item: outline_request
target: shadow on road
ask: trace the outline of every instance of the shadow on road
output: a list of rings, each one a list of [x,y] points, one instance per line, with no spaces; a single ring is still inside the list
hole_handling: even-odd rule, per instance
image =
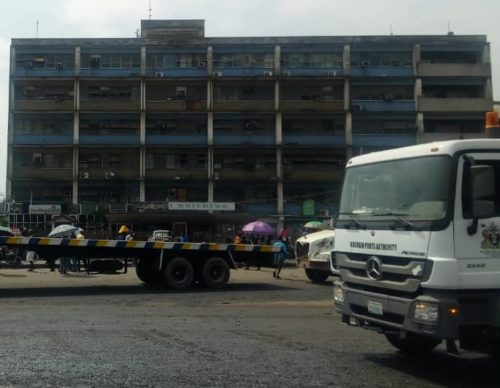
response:
[[[419,357],[415,356],[407,356],[400,353],[395,353],[392,355],[383,354],[377,355],[370,354],[365,356],[366,359],[384,367],[393,369],[405,374],[411,375],[418,378],[424,379],[432,383],[450,387],[500,387],[500,371],[496,365],[486,357],[471,357],[466,355],[462,357],[452,356],[443,351],[436,351],[427,355]]]
[[[275,285],[259,283],[229,283],[225,288],[218,290],[211,290],[196,284],[187,290],[181,291],[174,290],[162,287],[156,287],[143,284],[121,286],[117,285],[80,286],[82,285],[68,286],[29,287],[21,288],[0,288],[0,299],[7,298],[51,297],[72,296],[87,296],[110,295],[132,295],[149,294],[154,295],[163,294],[167,295],[172,294],[204,294],[211,293],[230,294],[240,292],[280,291],[287,290],[295,290],[295,288],[289,287],[282,285]]]

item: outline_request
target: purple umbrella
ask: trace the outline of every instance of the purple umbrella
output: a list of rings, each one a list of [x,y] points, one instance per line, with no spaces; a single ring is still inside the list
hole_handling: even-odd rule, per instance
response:
[[[260,221],[256,221],[247,224],[242,228],[242,232],[249,233],[265,234],[268,235],[275,234],[275,230],[273,227],[266,223]]]

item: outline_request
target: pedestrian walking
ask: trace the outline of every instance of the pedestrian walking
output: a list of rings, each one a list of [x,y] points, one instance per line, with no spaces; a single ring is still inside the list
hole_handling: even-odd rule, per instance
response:
[[[284,262],[289,256],[288,245],[284,238],[277,240],[273,245],[273,247],[278,247],[280,248],[279,252],[275,252],[274,255],[274,259],[275,269],[273,273],[273,277],[280,279],[280,273]]]

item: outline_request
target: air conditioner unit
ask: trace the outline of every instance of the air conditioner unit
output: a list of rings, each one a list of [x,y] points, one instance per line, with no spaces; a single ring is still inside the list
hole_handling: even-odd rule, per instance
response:
[[[29,96],[33,96],[35,91],[35,87],[25,87],[23,91],[24,95]]]
[[[64,69],[64,64],[62,62],[58,62],[56,65],[56,68],[60,70],[63,69]]]
[[[215,180],[219,180],[220,178],[220,173],[217,171],[215,171],[213,175],[213,179]]]
[[[101,57],[100,55],[91,55],[90,58],[90,63],[91,67],[96,67],[100,65]]]
[[[79,175],[80,179],[89,179],[89,172],[80,172]]]
[[[368,61],[362,61],[361,64],[362,67],[366,67],[370,66],[370,62]]]
[[[291,72],[289,71],[284,71],[283,70],[282,75],[287,77],[291,76]]]
[[[54,94],[54,100],[57,101],[63,101],[64,99],[64,95],[60,94],[56,94],[55,96]]]
[[[213,75],[215,77],[222,77],[223,73],[222,75],[222,72],[214,72]]]
[[[333,77],[337,76],[337,75],[336,71],[328,71],[328,76],[332,76]]]
[[[71,191],[65,191],[64,193],[64,197],[71,197],[72,194]]]
[[[105,179],[110,179],[115,177],[115,173],[113,172],[105,172],[105,176],[104,174]]]
[[[155,72],[155,77],[162,78],[160,77],[164,77],[164,73],[162,72]]]
[[[34,65],[33,61],[25,61],[24,65],[25,69],[31,69],[35,66]]]
[[[176,87],[176,97],[179,98],[185,98],[187,94],[187,88],[185,87]]]
[[[207,61],[198,61],[197,67],[200,68],[206,68],[207,63],[205,62]]]
[[[271,77],[273,76],[273,72],[270,71],[266,71],[262,74],[267,77]]]
[[[365,108],[361,105],[352,105],[352,111],[363,111],[364,109]]]

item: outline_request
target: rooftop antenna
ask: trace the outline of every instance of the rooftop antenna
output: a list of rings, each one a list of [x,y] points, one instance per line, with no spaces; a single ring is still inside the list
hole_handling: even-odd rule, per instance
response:
[[[39,26],[39,22],[37,19],[36,24],[36,38],[38,39]]]
[[[152,9],[151,0],[149,0],[149,20],[151,20],[152,16]]]
[[[454,35],[453,31],[451,31],[450,26],[450,22],[448,19],[448,25],[447,23],[448,29],[448,30],[447,34],[450,35]]]
[[[393,33],[392,28],[392,24],[390,24],[390,34],[392,37]]]

